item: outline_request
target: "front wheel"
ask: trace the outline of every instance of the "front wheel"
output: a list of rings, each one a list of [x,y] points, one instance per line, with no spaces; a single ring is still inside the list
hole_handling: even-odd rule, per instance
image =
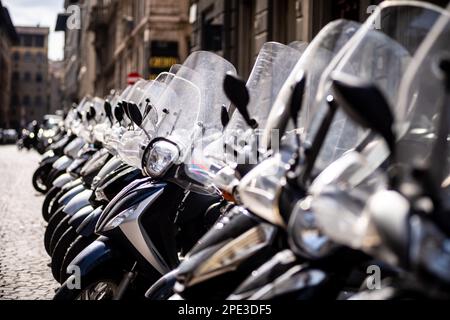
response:
[[[42,215],[45,221],[48,222],[51,216],[52,209],[55,204],[55,202],[57,199],[57,197],[61,190],[61,188],[54,186],[47,193],[42,206]]]
[[[32,183],[35,190],[43,194],[44,194],[48,191],[47,180],[46,178],[48,173],[45,167],[39,167],[34,173],[32,179]]]

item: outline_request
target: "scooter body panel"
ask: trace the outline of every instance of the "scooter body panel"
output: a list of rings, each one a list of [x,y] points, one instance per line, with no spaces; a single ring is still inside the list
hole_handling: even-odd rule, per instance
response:
[[[85,186],[83,184],[79,184],[67,190],[65,194],[60,198],[58,202],[59,206],[67,205],[71,199],[72,199],[77,195],[82,192],[86,190]]]
[[[57,187],[58,188],[62,188],[67,184],[75,180],[75,177],[67,173],[65,173],[60,176],[53,181],[53,186]]]
[[[91,275],[93,277],[96,272],[101,270],[103,266],[108,265],[112,260],[116,260],[115,252],[114,247],[111,243],[111,240],[105,237],[100,237],[92,243],[77,255],[72,262],[68,265],[67,271],[76,270],[80,271],[79,275],[87,281]]]
[[[143,270],[156,269],[160,275],[168,272],[178,265],[178,260],[175,236],[175,226],[173,222],[177,207],[184,193],[178,194],[179,187],[169,183],[154,183],[149,179],[143,179],[138,183],[133,183],[131,188],[127,188],[117,195],[105,209],[96,227],[96,232],[114,239],[118,243],[123,243],[125,247],[131,247],[136,254],[135,260],[142,261],[148,267]],[[107,231],[107,226],[116,216],[126,213],[126,217],[119,225]]]
[[[92,194],[93,190],[84,190],[71,199],[64,208],[63,212],[70,216],[72,216],[76,213],[81,209],[89,205],[90,205],[90,198]]]
[[[63,171],[67,169],[72,163],[74,160],[71,158],[67,156],[63,156],[61,157],[53,163],[52,168],[58,171]]]
[[[94,210],[94,208],[93,207],[88,205],[89,206],[84,207],[75,213],[70,219],[68,223],[69,225],[75,229],[79,227],[79,225],[83,222],[85,218],[91,214]]]
[[[95,234],[95,227],[103,211],[103,207],[99,207],[92,211],[82,222],[78,227],[76,231],[79,235],[81,235],[85,237],[90,237]]]

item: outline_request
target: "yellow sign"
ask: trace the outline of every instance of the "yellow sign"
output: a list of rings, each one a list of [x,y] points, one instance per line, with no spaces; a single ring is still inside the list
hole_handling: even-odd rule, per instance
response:
[[[170,68],[173,65],[177,63],[178,63],[178,59],[175,57],[151,57],[149,63],[149,64],[151,68],[166,69]]]

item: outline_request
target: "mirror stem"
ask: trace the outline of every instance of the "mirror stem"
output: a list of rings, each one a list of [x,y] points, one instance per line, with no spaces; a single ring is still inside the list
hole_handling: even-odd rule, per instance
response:
[[[312,146],[305,151],[305,165],[304,169],[301,173],[299,182],[302,186],[306,186],[311,174],[320,151],[325,141],[328,132],[337,111],[338,106],[334,98],[330,95],[327,99],[328,105],[328,110],[311,145]]]

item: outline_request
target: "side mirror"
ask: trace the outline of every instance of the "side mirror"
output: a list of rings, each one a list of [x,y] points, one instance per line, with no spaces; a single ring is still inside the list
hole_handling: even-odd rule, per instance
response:
[[[258,126],[257,122],[253,119],[251,119],[247,109],[247,106],[250,100],[249,92],[246,87],[246,83],[241,79],[234,76],[230,74],[226,74],[224,81],[224,90],[226,94],[229,99],[236,107],[246,122],[251,128],[255,128]]]
[[[138,107],[135,103],[127,103],[127,107],[129,116],[131,120],[132,121],[139,127],[141,127],[143,121],[143,117]]]
[[[107,118],[109,119],[112,124],[113,122],[113,120],[112,107],[109,101],[107,99],[104,104],[104,107]]]
[[[125,115],[131,120],[131,116],[129,112],[128,105],[129,107],[130,102],[123,101],[121,105],[121,106],[123,110]]]
[[[298,121],[298,117],[303,105],[303,101],[306,83],[306,78],[304,72],[300,77],[300,78],[293,87],[290,103],[289,109],[291,118],[293,122],[295,130],[299,129]],[[290,170],[294,170],[297,168],[300,158],[300,154],[301,140],[299,134],[295,131],[294,130],[295,134],[295,140],[297,147],[290,162]],[[296,183],[296,181],[291,180],[289,177],[290,175],[288,173],[288,181]]]
[[[306,76],[304,73],[299,80],[295,85],[292,94],[291,102],[290,107],[290,115],[295,127],[298,128],[298,116],[302,108],[305,89],[306,83]]]
[[[224,105],[221,108],[221,122],[224,129],[228,124],[230,120],[230,118],[228,112],[228,111]]]
[[[89,120],[90,120],[94,119],[96,115],[96,111],[94,107],[92,105],[89,110],[88,116],[89,115],[88,121]]]
[[[123,108],[119,105],[114,109],[114,115],[117,121],[120,123],[122,122],[124,114]]]
[[[396,139],[393,130],[394,118],[389,105],[381,91],[373,84],[361,81],[359,78],[342,74],[332,74],[332,85],[336,99],[339,104],[350,118],[362,126],[370,129],[376,132],[382,136],[388,145],[391,152],[391,156],[395,154],[395,145]]]

